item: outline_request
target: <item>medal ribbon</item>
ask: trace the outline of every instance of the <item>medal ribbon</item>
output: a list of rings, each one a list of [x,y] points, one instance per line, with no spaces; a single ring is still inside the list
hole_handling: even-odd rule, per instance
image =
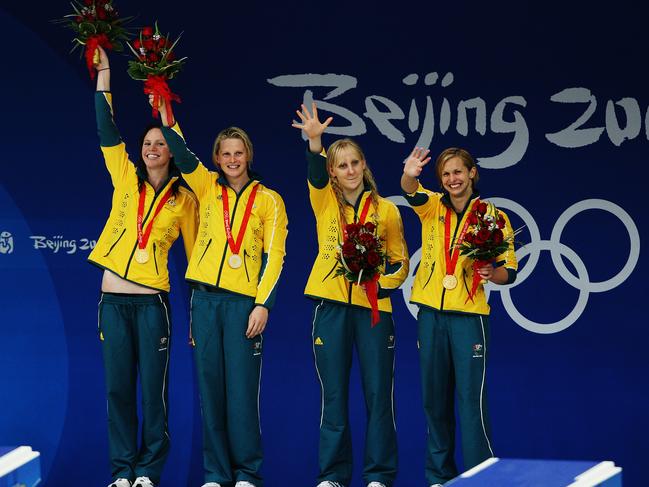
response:
[[[240,226],[239,233],[235,243],[232,232],[229,209],[229,205],[227,189],[225,185],[221,185],[222,193],[224,227],[230,249],[233,254],[238,255],[252,209],[252,207],[260,184],[256,184],[252,189],[247,203],[242,221]]]
[[[368,196],[365,202],[359,218],[359,222],[361,225],[365,223],[365,220],[369,211],[369,209],[371,201],[371,197]],[[345,238],[347,237],[346,224],[343,225],[344,229],[344,234]]]
[[[445,234],[444,238],[445,242],[445,253],[446,275],[454,275],[459,256],[460,247],[464,239],[469,226],[469,221],[468,214],[459,236],[455,243],[454,247],[451,252],[451,231],[450,226],[452,211],[450,207],[447,207],[445,219]],[[470,212],[474,211],[480,199],[477,199],[472,206]]]
[[[142,227],[143,223],[144,206],[146,193],[146,187],[143,183],[139,195],[137,218],[137,234],[138,248],[145,249],[151,233],[153,221],[160,212],[167,201],[171,196],[173,192],[171,188],[166,192],[158,204],[146,228],[143,233]]]

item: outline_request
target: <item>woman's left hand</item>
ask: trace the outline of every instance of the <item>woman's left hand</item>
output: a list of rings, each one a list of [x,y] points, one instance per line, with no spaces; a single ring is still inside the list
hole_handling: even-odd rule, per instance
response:
[[[249,316],[248,325],[246,332],[246,337],[250,339],[255,337],[259,335],[264,331],[268,318],[268,309],[262,306],[257,305],[252,311]]]
[[[494,273],[494,269],[493,264],[489,263],[477,269],[477,271],[484,280],[489,281],[493,278]]]

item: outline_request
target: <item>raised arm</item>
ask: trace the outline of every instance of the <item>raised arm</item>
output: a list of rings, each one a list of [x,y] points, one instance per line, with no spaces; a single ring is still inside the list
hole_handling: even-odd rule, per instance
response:
[[[410,155],[405,162],[403,172],[401,179],[401,187],[404,192],[410,194],[415,192],[418,187],[418,179],[424,167],[431,159],[428,155],[430,151],[427,149],[415,147]]]
[[[316,105],[314,101],[311,108],[312,114],[309,112],[304,104],[301,105],[301,111],[297,109],[296,113],[300,119],[301,123],[295,121],[292,123],[292,127],[303,130],[309,141],[309,148],[310,152],[317,154],[321,152],[323,147],[322,144],[321,137],[324,132],[333,119],[333,117],[330,117],[323,123],[319,121],[318,113]]]
[[[103,48],[98,47],[100,58],[99,64],[95,65],[97,72],[97,79],[95,101],[98,134],[100,139],[100,145],[103,147],[114,147],[121,143],[121,137],[113,119],[112,97],[110,93],[110,67],[108,57]]]

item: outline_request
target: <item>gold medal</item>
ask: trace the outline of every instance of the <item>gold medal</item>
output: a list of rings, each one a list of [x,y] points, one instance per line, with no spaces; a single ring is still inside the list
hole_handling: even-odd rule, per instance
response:
[[[233,269],[237,269],[242,266],[242,261],[241,257],[237,254],[233,254],[229,257],[228,261],[228,265]]]
[[[138,248],[135,253],[135,259],[137,263],[141,264],[145,264],[149,259],[149,254],[147,250]]]
[[[458,283],[457,279],[454,275],[446,274],[442,280],[442,284],[445,289],[450,290],[455,289]]]

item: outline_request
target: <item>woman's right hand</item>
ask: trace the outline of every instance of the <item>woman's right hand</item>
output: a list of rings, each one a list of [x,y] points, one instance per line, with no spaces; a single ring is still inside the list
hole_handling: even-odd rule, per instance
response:
[[[110,66],[108,57],[106,52],[101,46],[97,46],[97,50],[99,54],[99,63],[94,65],[94,67],[97,71],[97,91],[110,91]]]
[[[412,178],[418,178],[422,172],[423,168],[432,158],[428,155],[430,151],[427,149],[415,147],[409,157],[405,160],[403,174]]]
[[[301,111],[295,111],[302,123],[296,122],[292,122],[292,127],[303,130],[309,140],[309,144],[312,152],[318,152],[321,150],[313,150],[315,149],[322,148],[321,141],[321,137],[325,130],[333,120],[333,117],[328,117],[324,122],[320,122],[318,115],[317,107],[315,102],[312,102],[311,113],[309,112],[304,104],[301,105]]]

